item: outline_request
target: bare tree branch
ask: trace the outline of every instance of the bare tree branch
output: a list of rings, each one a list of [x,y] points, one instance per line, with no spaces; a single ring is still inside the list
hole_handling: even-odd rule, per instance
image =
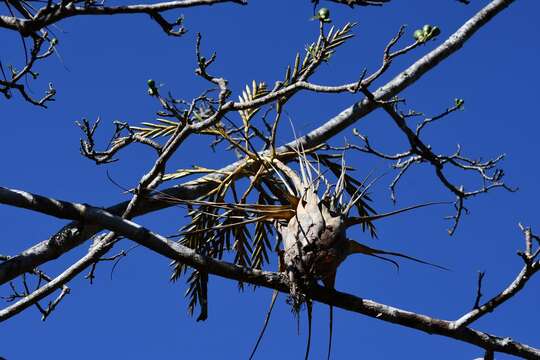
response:
[[[182,262],[197,269],[201,269],[215,275],[277,290],[289,293],[289,281],[282,274],[250,269],[197,254],[194,250],[185,247],[130,221],[111,214],[104,210],[85,205],[61,201],[21,191],[0,188],[0,202],[6,204],[39,212],[57,217],[95,223],[109,230],[124,236],[168,258]],[[312,285],[305,294],[317,301],[388,322],[470,343],[492,352],[500,352],[518,356],[528,359],[540,359],[540,350],[531,347],[508,338],[503,338],[482,332],[463,326],[457,326],[455,322],[439,319],[393,307],[316,285]],[[0,321],[8,319],[43,298],[78,274],[78,270],[91,264],[95,255],[103,251],[104,241],[99,241],[85,256],[55,279],[25,298],[1,311],[0,312]],[[531,266],[536,269],[540,268],[540,263],[534,262]]]
[[[42,97],[38,99],[32,97],[26,86],[21,83],[20,79],[29,75],[34,79],[38,77],[38,72],[31,71],[36,61],[49,57],[57,49],[58,39],[49,37],[49,27],[64,19],[76,16],[87,15],[97,16],[102,15],[133,14],[146,14],[159,25],[166,34],[172,36],[181,36],[187,31],[183,26],[183,15],[172,21],[166,20],[162,13],[170,10],[191,7],[226,3],[247,4],[247,0],[178,0],[168,1],[152,4],[140,4],[116,6],[105,6],[105,0],[100,1],[94,0],[79,0],[43,1],[46,5],[36,9],[25,0],[8,0],[3,1],[12,16],[0,15],[0,28],[16,31],[20,34],[25,52],[26,62],[22,70],[18,71],[11,67],[11,79],[6,74],[0,59],[0,84],[0,92],[9,100],[12,96],[12,91],[18,92],[26,101],[36,106],[45,107],[47,102],[53,101],[56,91],[50,82],[48,89]],[[27,53],[25,38],[31,38],[33,45],[32,49]],[[49,42],[49,49],[41,54],[39,53],[44,42]]]
[[[12,16],[0,16],[0,27],[2,27],[20,32],[22,36],[26,37],[52,24],[69,17],[85,15],[108,15],[144,13],[149,15],[160,24],[160,25],[169,35],[181,35],[181,33],[171,33],[171,24],[165,25],[161,22],[166,21],[158,14],[170,10],[198,6],[211,5],[228,2],[246,5],[248,1],[242,0],[179,0],[175,1],[168,1],[152,4],[140,4],[121,6],[101,6],[91,1],[85,1],[83,6],[76,6],[81,1],[65,1],[55,4],[50,2],[45,6],[37,10],[35,14],[30,18],[19,18]]]
[[[525,253],[519,252],[517,253],[523,260],[525,264],[521,271],[511,283],[501,292],[480,306],[478,305],[480,296],[477,296],[476,305],[471,311],[465,314],[454,322],[454,326],[458,328],[463,326],[467,326],[486,314],[494,311],[499,306],[514,296],[524,287],[534,274],[540,270],[540,263],[536,259],[540,253],[540,249],[537,249],[533,254],[530,240],[533,235],[530,228],[526,228],[519,224],[525,239]],[[481,285],[481,276],[479,279],[478,289]],[[480,290],[477,291],[480,295]]]
[[[46,103],[54,100],[54,96],[57,94],[51,82],[48,86],[48,89],[40,99],[36,99],[31,96],[25,87],[21,82],[23,78],[30,76],[35,79],[39,75],[33,69],[34,65],[39,61],[50,57],[56,51],[55,47],[58,42],[54,39],[50,40],[46,31],[44,34],[32,34],[32,47],[29,52],[27,61],[24,67],[20,70],[15,69],[13,66],[9,66],[9,72],[10,76],[6,75],[1,60],[0,63],[0,68],[3,79],[0,77],[0,92],[9,100],[12,96],[12,90],[17,91],[25,100],[34,105],[47,108]],[[48,43],[48,47],[43,51],[43,45]]]
[[[56,289],[61,287],[61,292],[54,300],[50,302],[45,309],[38,303],[40,302],[35,302],[37,309],[41,312],[42,316],[42,321],[46,320],[56,308],[66,295],[67,295],[72,291],[69,287],[65,285],[61,285],[54,288]],[[25,276],[23,276],[23,283],[25,291],[22,295],[16,290],[12,282],[10,282],[10,286],[12,289],[12,294],[3,298],[10,302],[15,300],[24,298],[31,293],[28,286],[27,281]],[[37,269],[35,269],[29,273],[34,275],[38,278],[36,289],[40,287],[43,280],[48,283],[54,280],[42,271]],[[0,260],[4,261],[9,259],[9,256],[0,255]]]
[[[476,309],[480,307],[480,302],[483,295],[482,292],[482,287],[483,279],[485,275],[485,272],[478,272],[477,288],[477,292],[474,304],[473,309]]]
[[[458,99],[455,106],[435,117],[426,119],[417,126],[416,131],[412,130],[407,123],[407,118],[421,114],[411,110],[407,115],[398,111],[396,102],[392,103],[378,101],[380,105],[390,116],[394,122],[406,137],[409,143],[409,149],[401,153],[393,155],[388,155],[373,149],[369,143],[366,137],[356,132],[355,135],[361,138],[365,143],[364,147],[359,150],[387,160],[398,160],[392,165],[396,169],[401,169],[390,185],[391,199],[395,202],[395,187],[406,171],[414,164],[427,163],[433,166],[436,176],[445,187],[457,197],[454,205],[456,209],[455,214],[446,218],[453,220],[453,226],[447,231],[452,236],[457,227],[463,213],[466,209],[464,205],[465,200],[487,192],[496,188],[503,188],[511,192],[516,191],[505,184],[503,180],[504,171],[495,167],[504,158],[504,154],[487,161],[474,160],[461,155],[461,148],[458,144],[456,153],[449,155],[439,155],[434,153],[430,145],[426,144],[420,137],[421,130],[426,126],[460,108],[464,101]],[[482,186],[472,190],[465,191],[464,186],[454,184],[443,171],[447,165],[463,170],[475,172],[482,182]],[[367,88],[360,88],[369,100],[377,101]]]
[[[472,35],[499,13],[515,1],[513,0],[493,0],[464,24],[442,44],[420,59],[372,94],[377,101],[390,99],[404,89],[411,85],[442,61],[461,48]],[[78,246],[103,228],[97,225],[75,222],[67,225],[49,239],[35,245],[0,265],[0,285],[46,262],[57,258],[66,252]],[[293,148],[308,148],[321,144],[355,122],[367,115],[378,106],[377,102],[365,99],[355,103],[321,126],[304,136],[277,149],[277,154]],[[205,177],[163,190],[162,193],[181,199],[193,199],[216,186],[215,181],[219,181],[220,176],[205,176]],[[137,216],[162,209],[171,206],[169,202],[161,201],[158,196],[143,199],[133,215]],[[108,208],[109,213],[119,214],[126,209],[127,201]],[[222,168],[222,173],[228,173],[233,171],[243,164],[243,160]]]

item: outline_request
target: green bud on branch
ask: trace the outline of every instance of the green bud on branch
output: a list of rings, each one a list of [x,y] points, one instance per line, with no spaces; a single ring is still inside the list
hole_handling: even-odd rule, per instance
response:
[[[318,14],[311,19],[314,20],[318,20],[322,22],[327,23],[331,22],[330,15],[330,10],[327,8],[322,8],[316,13]]]
[[[413,36],[416,41],[420,43],[424,43],[432,39],[441,34],[441,30],[437,26],[433,26],[429,24],[427,24],[422,27],[422,29],[417,29],[413,34]]]
[[[156,96],[158,95],[158,91],[156,87],[155,81],[153,79],[149,79],[148,81],[147,79],[148,91],[148,95],[152,96]]]

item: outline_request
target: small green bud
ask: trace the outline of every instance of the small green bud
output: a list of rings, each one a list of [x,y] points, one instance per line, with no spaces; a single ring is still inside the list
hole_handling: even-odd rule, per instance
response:
[[[414,33],[413,36],[416,41],[422,41],[423,37],[424,39],[424,34],[422,30],[421,29],[417,29]]]
[[[53,47],[56,46],[58,44],[58,40],[57,38],[53,38],[50,43],[52,47],[53,45]]]
[[[148,94],[151,96],[156,96],[158,95],[158,91],[156,87],[155,81],[153,79],[149,79],[148,81],[147,79],[148,90]]]
[[[455,101],[455,106],[459,108],[462,108],[464,104],[464,100],[460,98],[456,98]]]
[[[329,20],[330,16],[330,12],[328,8],[320,8],[318,12],[318,18],[323,21],[325,21]]]
[[[422,30],[424,34],[425,35],[431,34],[430,33],[432,29],[432,26],[428,24],[427,24],[423,26]]]

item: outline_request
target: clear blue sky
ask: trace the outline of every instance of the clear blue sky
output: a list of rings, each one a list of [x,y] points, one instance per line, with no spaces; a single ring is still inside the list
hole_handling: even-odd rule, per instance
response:
[[[102,118],[101,141],[105,145],[114,119],[135,124],[153,119],[159,106],[146,93],[146,79],[153,78],[178,97],[192,98],[208,85],[193,75],[195,33],[203,32],[203,50],[219,53],[213,72],[227,78],[236,92],[254,79],[272,84],[282,76],[286,67],[317,35],[317,24],[308,20],[312,12],[307,0],[252,1],[249,6],[224,5],[184,11],[189,33],[181,38],[168,37],[145,16],[87,17],[67,20],[58,25],[59,49],[63,62],[53,58],[37,67],[42,80],[30,83],[36,97],[50,79],[58,90],[57,101],[44,111],[19,100],[0,99],[0,133],[1,185],[68,200],[106,206],[127,199],[106,177],[106,168],[117,182],[131,188],[151,164],[153,154],[136,147],[121,154],[121,162],[101,168],[78,155],[80,133],[74,120]],[[515,194],[497,191],[469,202],[470,213],[452,238],[445,233],[450,224],[442,218],[453,210],[446,206],[424,210],[378,222],[379,240],[371,240],[358,230],[349,236],[381,248],[405,252],[451,268],[449,273],[403,261],[399,275],[387,264],[360,256],[351,258],[340,268],[336,288],[352,294],[441,318],[454,320],[474,303],[477,270],[486,271],[484,293],[489,297],[504,288],[521,268],[521,260],[514,254],[524,246],[517,221],[538,227],[539,182],[537,109],[540,55],[539,2],[518,1],[481,30],[465,47],[404,92],[408,106],[431,115],[445,109],[457,97],[465,99],[465,110],[446,119],[425,133],[437,152],[451,152],[459,142],[467,155],[489,157],[506,152],[504,164],[508,183],[521,189]],[[209,294],[209,320],[199,324],[187,314],[183,282],[170,284],[168,261],[140,247],[120,262],[111,281],[109,264],[100,264],[94,285],[81,277],[71,283],[72,292],[44,324],[33,308],[0,325],[0,355],[10,359],[148,359],[244,359],[250,354],[272,294],[268,289],[237,291],[237,284],[211,276]],[[466,7],[453,0],[394,0],[384,8],[349,8],[329,5],[335,25],[357,20],[356,37],[342,48],[315,78],[319,83],[337,84],[354,79],[365,66],[372,71],[379,63],[383,47],[403,23],[409,25],[406,38],[425,23],[437,24],[442,30],[441,38],[396,61],[379,86],[439,43],[489,1],[474,0]],[[474,359],[482,354],[476,347],[338,310],[335,317],[333,359]],[[540,320],[539,279],[533,279],[523,292],[473,327],[540,347],[536,323]],[[0,207],[2,227],[0,253],[12,255],[56,232],[66,222],[7,207]],[[258,353],[257,359],[303,358],[307,322],[303,312],[299,337],[294,317],[281,295]],[[299,134],[311,130],[352,103],[359,96],[301,94],[287,108]],[[398,207],[430,200],[452,200],[450,194],[436,181],[431,168],[421,167],[405,178],[398,190]],[[399,150],[405,141],[384,113],[377,111],[354,125],[369,137],[374,144],[386,150]],[[195,164],[216,168],[231,162],[231,154],[207,152],[205,141],[189,141],[170,163],[170,170]],[[183,210],[175,208],[137,220],[155,230],[169,235],[184,223]],[[315,305],[312,360],[325,357],[328,332],[327,307]],[[23,52],[15,34],[0,30],[1,61],[21,64]],[[388,172],[388,164],[352,154],[348,159],[360,178],[374,169],[377,174]],[[386,189],[392,175],[387,175],[375,187],[373,195],[378,211],[394,209]],[[42,268],[55,275],[86,251],[88,244]],[[333,139],[335,146],[353,139],[350,128]],[[282,128],[281,143],[292,139],[290,128]],[[132,246],[127,240],[116,249]],[[459,173],[456,182],[467,181]],[[511,358],[498,354],[497,360]]]

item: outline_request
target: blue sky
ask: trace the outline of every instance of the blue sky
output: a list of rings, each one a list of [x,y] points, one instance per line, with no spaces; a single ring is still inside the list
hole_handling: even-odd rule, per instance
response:
[[[203,50],[219,54],[212,72],[228,79],[232,89],[238,91],[254,79],[272,84],[294,60],[294,55],[317,37],[317,23],[308,20],[312,13],[308,1],[251,1],[250,6],[223,5],[183,11],[189,31],[183,38],[168,37],[145,16],[89,17],[70,19],[59,24],[60,58],[52,58],[37,67],[42,79],[30,84],[36,96],[50,80],[58,90],[57,100],[45,111],[16,99],[0,99],[0,133],[1,185],[67,200],[105,206],[127,199],[107,178],[106,171],[122,186],[132,187],[152,164],[153,154],[136,146],[121,154],[119,163],[100,168],[79,155],[79,130],[73,122],[85,118],[102,120],[101,139],[106,144],[114,119],[136,124],[154,119],[158,104],[146,94],[146,80],[151,77],[178,97],[190,99],[208,86],[193,74],[195,33],[203,33]],[[452,320],[469,310],[474,301],[477,271],[486,271],[484,295],[491,296],[505,287],[521,269],[521,260],[514,254],[524,246],[517,221],[537,227],[540,173],[538,166],[536,105],[540,75],[534,69],[540,61],[538,2],[517,1],[474,36],[463,48],[402,93],[409,107],[433,115],[447,108],[456,97],[465,99],[465,111],[457,112],[426,132],[426,140],[439,152],[451,152],[459,142],[468,156],[485,158],[508,154],[503,163],[508,183],[521,189],[516,194],[498,190],[468,202],[470,212],[452,238],[445,233],[450,224],[442,218],[453,210],[444,206],[403,215],[378,222],[379,240],[372,240],[360,231],[351,231],[351,237],[377,247],[407,253],[452,268],[447,273],[404,261],[399,273],[385,263],[360,256],[349,259],[339,270],[336,289],[405,309]],[[109,263],[100,265],[93,286],[81,277],[71,283],[72,292],[44,324],[36,309],[30,309],[0,326],[0,355],[10,360],[39,358],[78,359],[215,358],[246,359],[255,341],[271,297],[269,289],[238,291],[236,283],[210,277],[209,320],[199,324],[187,314],[183,282],[170,284],[168,261],[140,247],[120,262],[111,280]],[[338,84],[356,79],[364,67],[372,71],[378,66],[384,46],[403,24],[408,24],[407,42],[415,29],[428,22],[442,28],[442,36],[396,61],[374,90],[438,44],[489,1],[474,0],[468,7],[453,1],[394,0],[382,8],[350,8],[328,5],[335,25],[356,20],[355,35],[315,77],[317,83]],[[481,355],[480,348],[399,327],[337,309],[335,315],[333,358],[405,359],[472,359]],[[475,323],[473,327],[540,347],[535,324],[540,320],[538,279],[533,279],[524,291],[495,312]],[[12,208],[0,207],[2,225],[1,253],[12,255],[53,234],[66,222]],[[296,321],[281,294],[256,358],[274,359],[285,354],[295,359],[303,357],[307,323],[303,312],[300,336],[296,332]],[[358,95],[327,95],[299,94],[286,109],[300,135],[318,126],[358,99]],[[437,182],[431,168],[418,167],[398,187],[398,207],[430,200],[452,200],[450,194]],[[376,111],[354,125],[377,146],[389,151],[402,149],[406,140],[382,111]],[[194,165],[218,167],[228,164],[234,155],[207,151],[207,142],[196,138],[185,144],[170,163],[169,170]],[[136,220],[165,235],[176,231],[185,221],[183,209],[174,208]],[[312,360],[325,356],[328,333],[327,307],[317,304],[314,313]],[[360,179],[371,171],[381,175],[389,171],[389,164],[352,153],[346,157]],[[16,34],[0,31],[1,60],[20,64],[23,53]],[[372,191],[377,210],[394,210],[387,188],[392,174],[384,176]],[[87,250],[88,243],[42,268],[51,274],[57,274]],[[334,145],[355,141],[349,128],[331,140]],[[281,127],[281,143],[293,138],[290,127]],[[470,182],[461,174],[452,174],[457,182]],[[125,240],[117,249],[131,247]],[[498,354],[497,359],[511,358]]]

